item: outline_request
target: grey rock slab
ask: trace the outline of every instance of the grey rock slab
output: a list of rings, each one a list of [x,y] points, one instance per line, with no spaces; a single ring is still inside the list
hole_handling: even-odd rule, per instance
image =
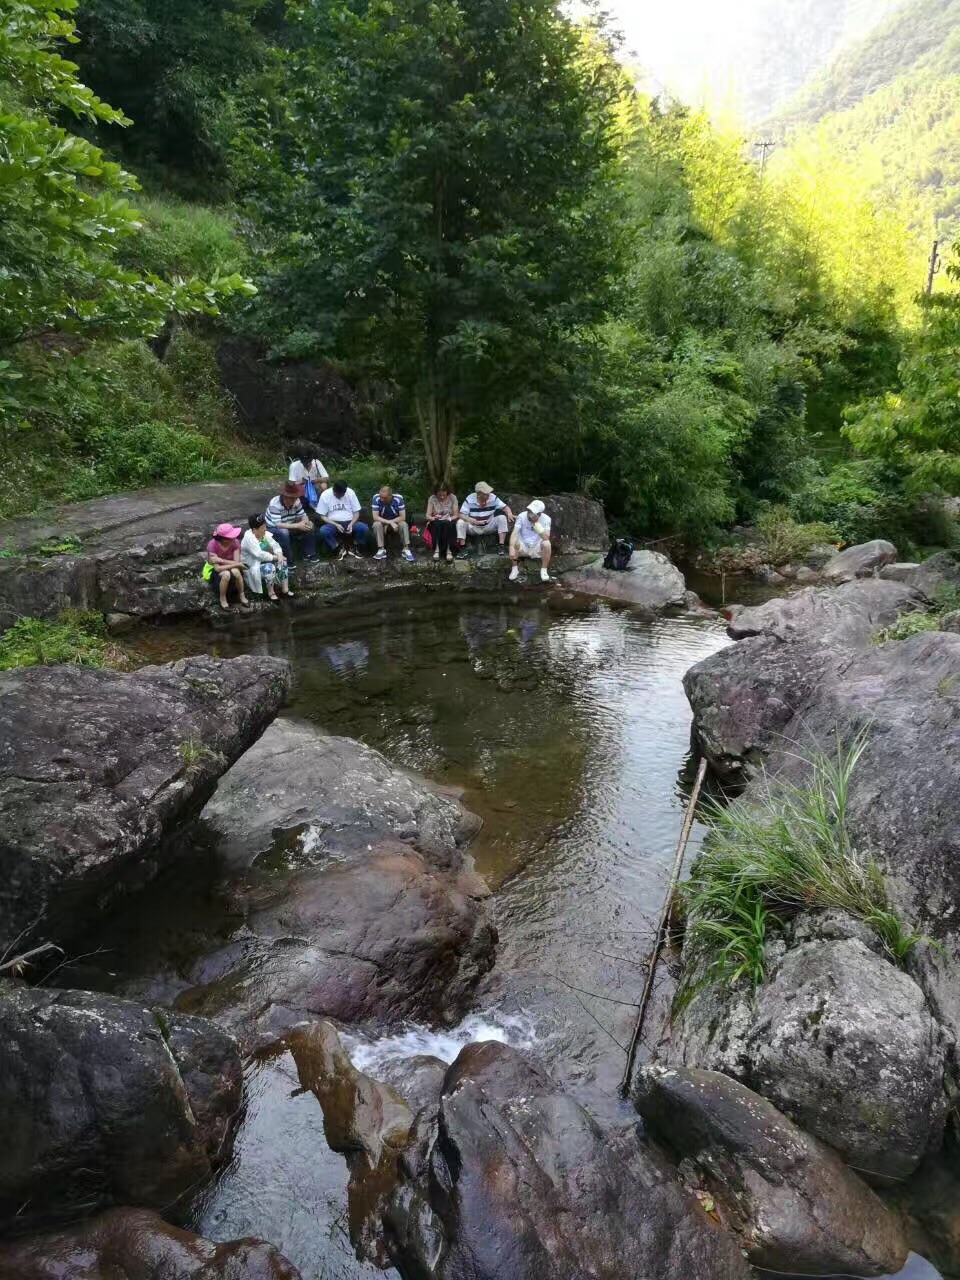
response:
[[[84,933],[101,911],[127,889],[142,886],[173,853],[172,836],[206,801],[220,776],[264,730],[286,699],[292,675],[286,661],[252,655],[224,661],[202,655],[129,674],[72,665],[22,668],[0,673],[0,951],[34,934],[61,944]]]
[[[562,580],[565,588],[578,592],[640,607],[655,612],[684,606],[686,602],[686,585],[682,572],[662,553],[646,550],[634,551],[628,568],[622,572],[603,568],[602,561],[564,574]]]
[[[827,1146],[803,1131],[765,1099],[730,1077],[717,1072],[653,1064],[642,1068],[634,1085],[634,1102],[649,1129],[680,1162],[681,1171],[692,1186],[709,1192],[726,1227],[735,1233],[755,1267],[796,1274],[878,1276],[901,1271],[909,1251],[900,1223],[869,1188]]]
[[[751,1273],[733,1237],[721,1230],[679,1184],[667,1162],[643,1143],[636,1126],[605,1130],[525,1055],[505,1045],[491,1042],[468,1045],[446,1072],[436,1121],[422,1130],[423,1144],[402,1163],[405,1179],[395,1193],[385,1220],[387,1243],[401,1274],[436,1280],[628,1280],[655,1276],[659,1280],[746,1280]]]
[[[391,765],[379,752],[351,739],[327,734],[306,723],[283,718],[276,720],[222,778],[201,816],[219,837],[221,850],[232,862],[243,863],[270,849],[281,834],[298,828],[301,846],[324,858],[350,858],[388,837],[409,842],[437,866],[460,866],[462,848],[479,828],[481,821],[453,797],[439,793],[422,778]]]
[[[872,580],[850,582],[837,587],[808,588],[790,595],[770,600],[761,605],[739,609],[730,619],[728,630],[732,638],[738,640],[753,636],[769,636],[784,641],[802,639],[824,648],[866,646],[878,629],[893,622],[901,612],[921,606],[920,597],[905,584]]]
[[[7,1280],[301,1280],[299,1272],[270,1245],[253,1237],[218,1244],[164,1222],[155,1212],[134,1208],[117,1208],[58,1232],[0,1246],[0,1274]]]
[[[568,494],[540,495],[552,522],[551,538],[556,554],[567,555],[587,552],[606,551],[610,542],[610,536],[602,504],[583,495]],[[515,515],[519,514],[536,495],[524,495],[510,494],[505,498]]]
[[[834,583],[842,583],[874,574],[884,566],[895,562],[897,553],[896,548],[891,542],[881,539],[877,539],[866,543],[849,547],[837,554],[827,562],[822,571],[825,580]]]
[[[0,984],[0,1114],[4,1116],[0,1164],[0,1218],[21,1224],[113,1203],[132,1203],[164,1210],[204,1185],[230,1153],[230,1139],[241,1101],[242,1080],[237,1042],[212,1023],[171,1014],[156,1014],[134,1002],[91,993],[29,987],[6,980]]]
[[[803,1129],[833,1147],[850,1166],[868,1175],[890,1178],[909,1177],[926,1154],[940,1147],[946,1113],[944,1087],[947,1041],[916,981],[854,938],[810,941],[787,950],[774,964],[754,996],[740,990],[722,997],[709,987],[697,992],[674,1022],[671,1052],[685,1066],[720,1071],[741,1081],[777,1107]]]

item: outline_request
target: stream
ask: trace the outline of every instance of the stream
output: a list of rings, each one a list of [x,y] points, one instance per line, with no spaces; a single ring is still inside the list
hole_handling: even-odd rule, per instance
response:
[[[541,599],[402,595],[362,608],[337,604],[320,612],[286,613],[215,635],[197,626],[150,631],[142,643],[147,661],[164,661],[203,649],[227,657],[250,651],[288,657],[297,669],[296,690],[287,714],[370,744],[391,760],[456,790],[485,823],[470,852],[493,891],[500,942],[496,967],[479,991],[475,1011],[457,1028],[441,1032],[416,1025],[373,1043],[354,1033],[343,1039],[356,1064],[372,1074],[389,1059],[427,1052],[451,1061],[470,1040],[496,1038],[531,1049],[595,1115],[613,1123],[635,1121],[635,1112],[616,1098],[649,944],[672,867],[692,773],[689,755],[690,714],[680,679],[689,667],[728,643],[719,622],[679,616],[650,622],[602,606],[590,612],[552,612]],[[196,1207],[194,1227],[213,1240],[256,1234],[274,1242],[309,1280],[351,1280],[384,1274],[356,1261],[348,1235],[345,1162],[326,1148],[321,1111],[311,1094],[302,1094],[291,1057],[285,1055],[248,1066],[246,1114],[230,1166]],[[235,925],[212,855],[200,886],[167,876],[114,944],[101,984],[114,974],[151,979]],[[688,866],[705,831],[695,822],[687,855]]]

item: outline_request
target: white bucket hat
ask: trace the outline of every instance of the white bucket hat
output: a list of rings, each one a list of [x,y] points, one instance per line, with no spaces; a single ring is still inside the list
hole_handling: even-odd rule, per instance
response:
[[[493,493],[493,490],[491,486],[485,482],[481,481],[476,484],[475,489],[476,493],[489,495]]]
[[[535,499],[529,503],[526,509],[532,515],[539,517],[545,511],[545,504],[540,499]]]

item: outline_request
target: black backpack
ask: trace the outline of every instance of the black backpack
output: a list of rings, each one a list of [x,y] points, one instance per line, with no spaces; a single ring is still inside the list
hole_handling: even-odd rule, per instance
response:
[[[623,538],[617,538],[612,544],[603,561],[603,567],[610,570],[624,571],[628,569],[634,550],[632,542]]]

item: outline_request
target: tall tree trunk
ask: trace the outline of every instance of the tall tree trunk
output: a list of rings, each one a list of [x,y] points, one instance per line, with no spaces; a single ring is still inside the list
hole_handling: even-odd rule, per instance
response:
[[[434,384],[417,395],[416,406],[430,480],[434,486],[450,482],[454,447],[456,442],[457,420],[453,407],[442,397],[437,394]]]

